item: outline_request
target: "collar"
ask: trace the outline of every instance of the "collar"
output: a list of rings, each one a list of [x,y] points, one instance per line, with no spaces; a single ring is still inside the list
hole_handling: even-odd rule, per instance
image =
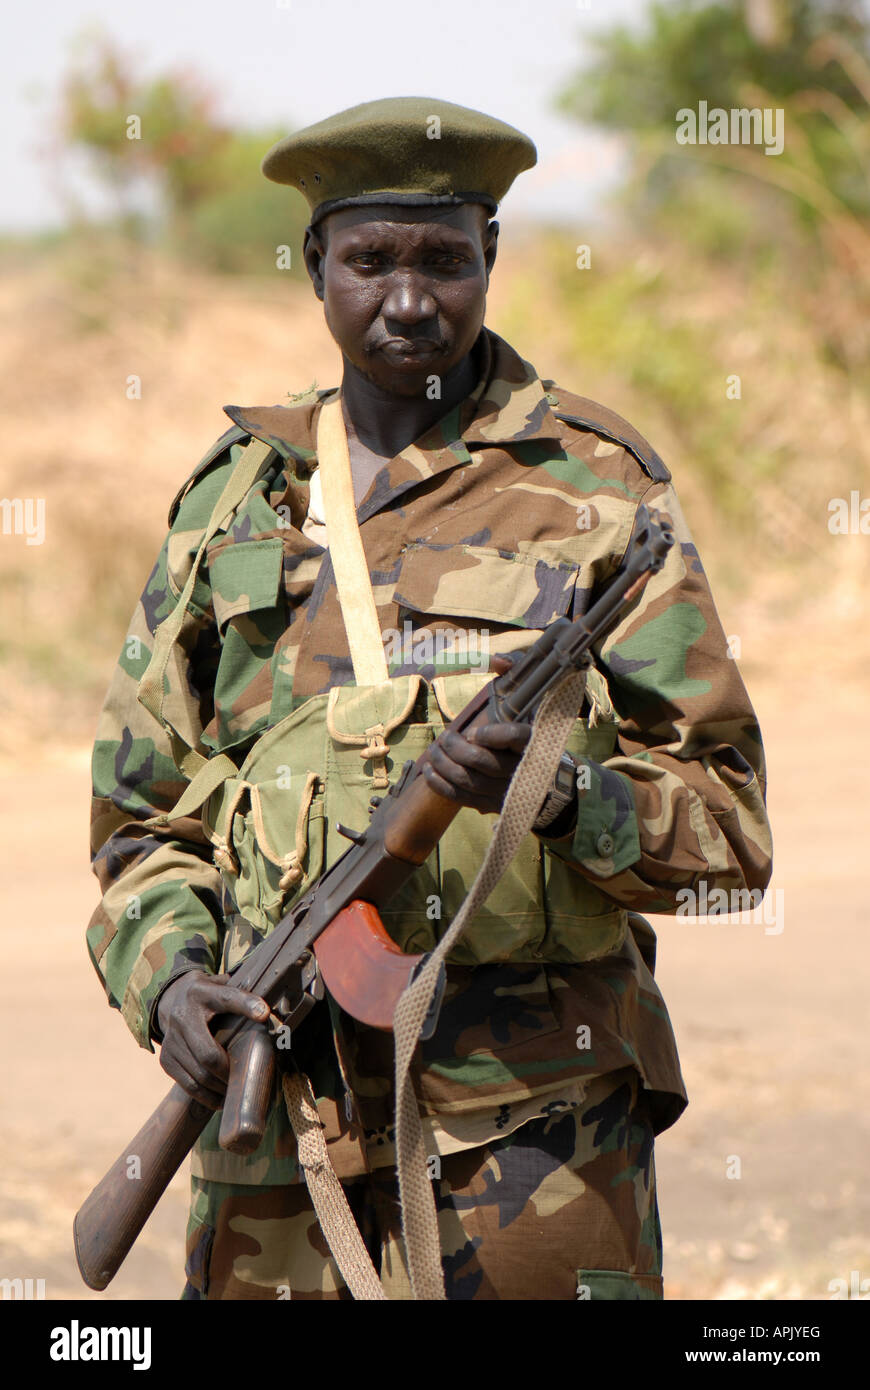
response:
[[[505,340],[484,327],[476,346],[481,358],[478,384],[468,397],[409,446],[408,450],[437,451],[461,441],[467,445],[490,445],[534,441],[557,441],[562,433],[536,371]],[[290,405],[242,407],[228,404],[223,410],[236,425],[273,446],[284,458],[292,458],[310,470],[316,461],[315,450],[317,417],[321,403],[338,388],[312,389],[292,398]]]
[[[526,361],[503,339],[485,328],[479,341],[482,353],[481,376],[476,390],[464,405],[474,404],[461,433],[465,444],[498,445],[535,441],[560,441],[563,430],[550,409],[551,404],[534,367]]]

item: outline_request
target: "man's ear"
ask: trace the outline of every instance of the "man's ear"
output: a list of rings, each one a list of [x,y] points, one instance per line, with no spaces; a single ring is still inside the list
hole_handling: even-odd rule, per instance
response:
[[[303,244],[303,259],[317,298],[322,301],[324,297],[323,261],[326,253],[325,245],[318,231],[310,226],[305,229]]]
[[[487,289],[489,284],[489,278],[495,262],[497,251],[498,234],[500,229],[498,221],[492,220],[484,228],[482,240],[487,277]]]

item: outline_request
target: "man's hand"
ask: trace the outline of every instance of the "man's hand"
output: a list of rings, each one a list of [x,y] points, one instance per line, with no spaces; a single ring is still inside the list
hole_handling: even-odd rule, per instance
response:
[[[483,728],[473,728],[465,735],[454,732],[443,733],[430,748],[423,772],[430,787],[441,796],[484,813],[499,813],[510,782],[531,735],[531,727],[521,724],[507,723]]]
[[[229,1062],[226,1052],[216,1041],[209,1028],[210,1021],[220,1014],[239,1014],[260,1022],[268,1016],[268,1005],[258,996],[229,986],[228,975],[211,975],[192,969],[175,980],[161,993],[157,1010],[157,1022],[163,1036],[160,1058],[161,1066],[191,1097],[211,1109],[218,1110],[222,1106],[229,1075]]]
[[[497,813],[501,810],[509,784],[531,735],[531,728],[524,724],[507,723],[486,728],[473,728],[465,735],[454,732],[443,733],[430,748],[423,772],[429,785],[437,794],[483,813]],[[501,675],[511,667],[513,657],[499,655],[491,657],[490,670]]]

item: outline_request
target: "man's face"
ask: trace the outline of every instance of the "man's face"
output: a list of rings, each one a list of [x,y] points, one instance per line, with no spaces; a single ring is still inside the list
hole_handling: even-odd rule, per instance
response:
[[[407,396],[426,393],[429,377],[445,378],[469,353],[483,325],[489,273],[495,258],[497,223],[488,224],[486,210],[478,203],[443,209],[390,206],[350,207],[328,215],[319,229],[306,234],[304,255],[316,292],[323,302],[327,325],[345,356],[364,376],[389,394]]]

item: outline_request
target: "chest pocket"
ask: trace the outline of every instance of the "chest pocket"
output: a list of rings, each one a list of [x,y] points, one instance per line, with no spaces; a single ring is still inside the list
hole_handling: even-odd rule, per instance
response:
[[[215,726],[206,740],[215,751],[228,750],[264,728],[273,716],[274,670],[282,636],[287,626],[286,606],[282,594],[283,545],[279,537],[227,543],[224,536],[207,553],[215,618],[221,639],[221,654],[214,684]]]
[[[215,549],[208,559],[216,621],[223,637],[232,618],[275,605],[281,579],[283,551],[282,541],[278,537],[227,544]]]
[[[527,553],[510,554],[474,544],[435,548],[419,544],[408,546],[393,597],[395,603],[408,612],[434,618],[455,618],[458,631],[477,628],[485,642],[493,630],[515,630],[527,634],[519,645],[529,645],[551,621],[570,612],[578,572],[577,565]]]

